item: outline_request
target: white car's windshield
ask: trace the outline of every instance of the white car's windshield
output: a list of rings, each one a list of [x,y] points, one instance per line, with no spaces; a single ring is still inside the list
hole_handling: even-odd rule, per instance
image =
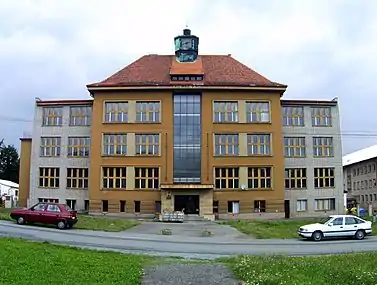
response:
[[[334,219],[332,217],[328,217],[323,219],[318,223],[324,224],[328,224],[330,221],[330,220]]]

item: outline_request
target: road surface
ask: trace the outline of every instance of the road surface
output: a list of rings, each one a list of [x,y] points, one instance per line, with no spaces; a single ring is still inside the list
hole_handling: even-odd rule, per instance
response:
[[[138,254],[145,254],[163,256],[177,256],[185,258],[213,259],[223,257],[242,254],[265,255],[283,255],[298,256],[358,252],[377,251],[377,237],[369,237],[362,241],[350,240],[345,240],[314,242],[296,239],[288,240],[265,240],[225,238],[213,236],[214,237],[182,237],[166,236],[147,234],[126,233],[127,231],[118,233],[100,232],[73,229],[69,230],[61,230],[50,228],[22,225],[18,225],[12,222],[0,221],[0,236],[9,237],[18,237],[33,241],[47,241],[53,243],[102,250],[107,250]]]

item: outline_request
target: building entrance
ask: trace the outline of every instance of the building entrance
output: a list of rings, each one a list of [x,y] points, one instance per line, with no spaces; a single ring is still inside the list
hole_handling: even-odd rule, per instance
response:
[[[177,211],[182,211],[182,209],[184,209],[184,213],[187,214],[195,214],[199,215],[199,195],[174,195],[174,210]]]

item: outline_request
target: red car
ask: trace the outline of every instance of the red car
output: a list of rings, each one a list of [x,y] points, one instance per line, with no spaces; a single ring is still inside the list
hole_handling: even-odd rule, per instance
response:
[[[70,228],[77,223],[77,212],[70,209],[67,205],[55,203],[37,203],[37,204],[28,209],[29,208],[20,209],[16,209],[11,212],[10,215],[11,218],[17,221],[18,224],[32,223],[47,224],[51,224],[55,225],[60,229]]]

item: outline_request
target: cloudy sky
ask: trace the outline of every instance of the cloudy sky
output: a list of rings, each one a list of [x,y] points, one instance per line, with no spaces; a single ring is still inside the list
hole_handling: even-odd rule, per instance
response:
[[[340,104],[344,154],[377,143],[377,90],[375,86],[377,78],[377,1],[371,0],[322,0],[267,0],[261,1],[247,0],[192,0],[188,1],[158,0],[109,0],[105,1],[87,0],[66,0],[62,1],[48,0],[0,0],[0,132],[6,143],[19,146],[18,138],[24,134],[30,134],[35,96],[42,99],[89,98],[85,85],[103,79],[142,55],[149,53],[172,54],[174,50],[173,37],[181,33],[186,24],[200,37],[200,52],[207,54],[230,54],[272,80],[290,85],[284,98],[326,99],[339,98]]]

